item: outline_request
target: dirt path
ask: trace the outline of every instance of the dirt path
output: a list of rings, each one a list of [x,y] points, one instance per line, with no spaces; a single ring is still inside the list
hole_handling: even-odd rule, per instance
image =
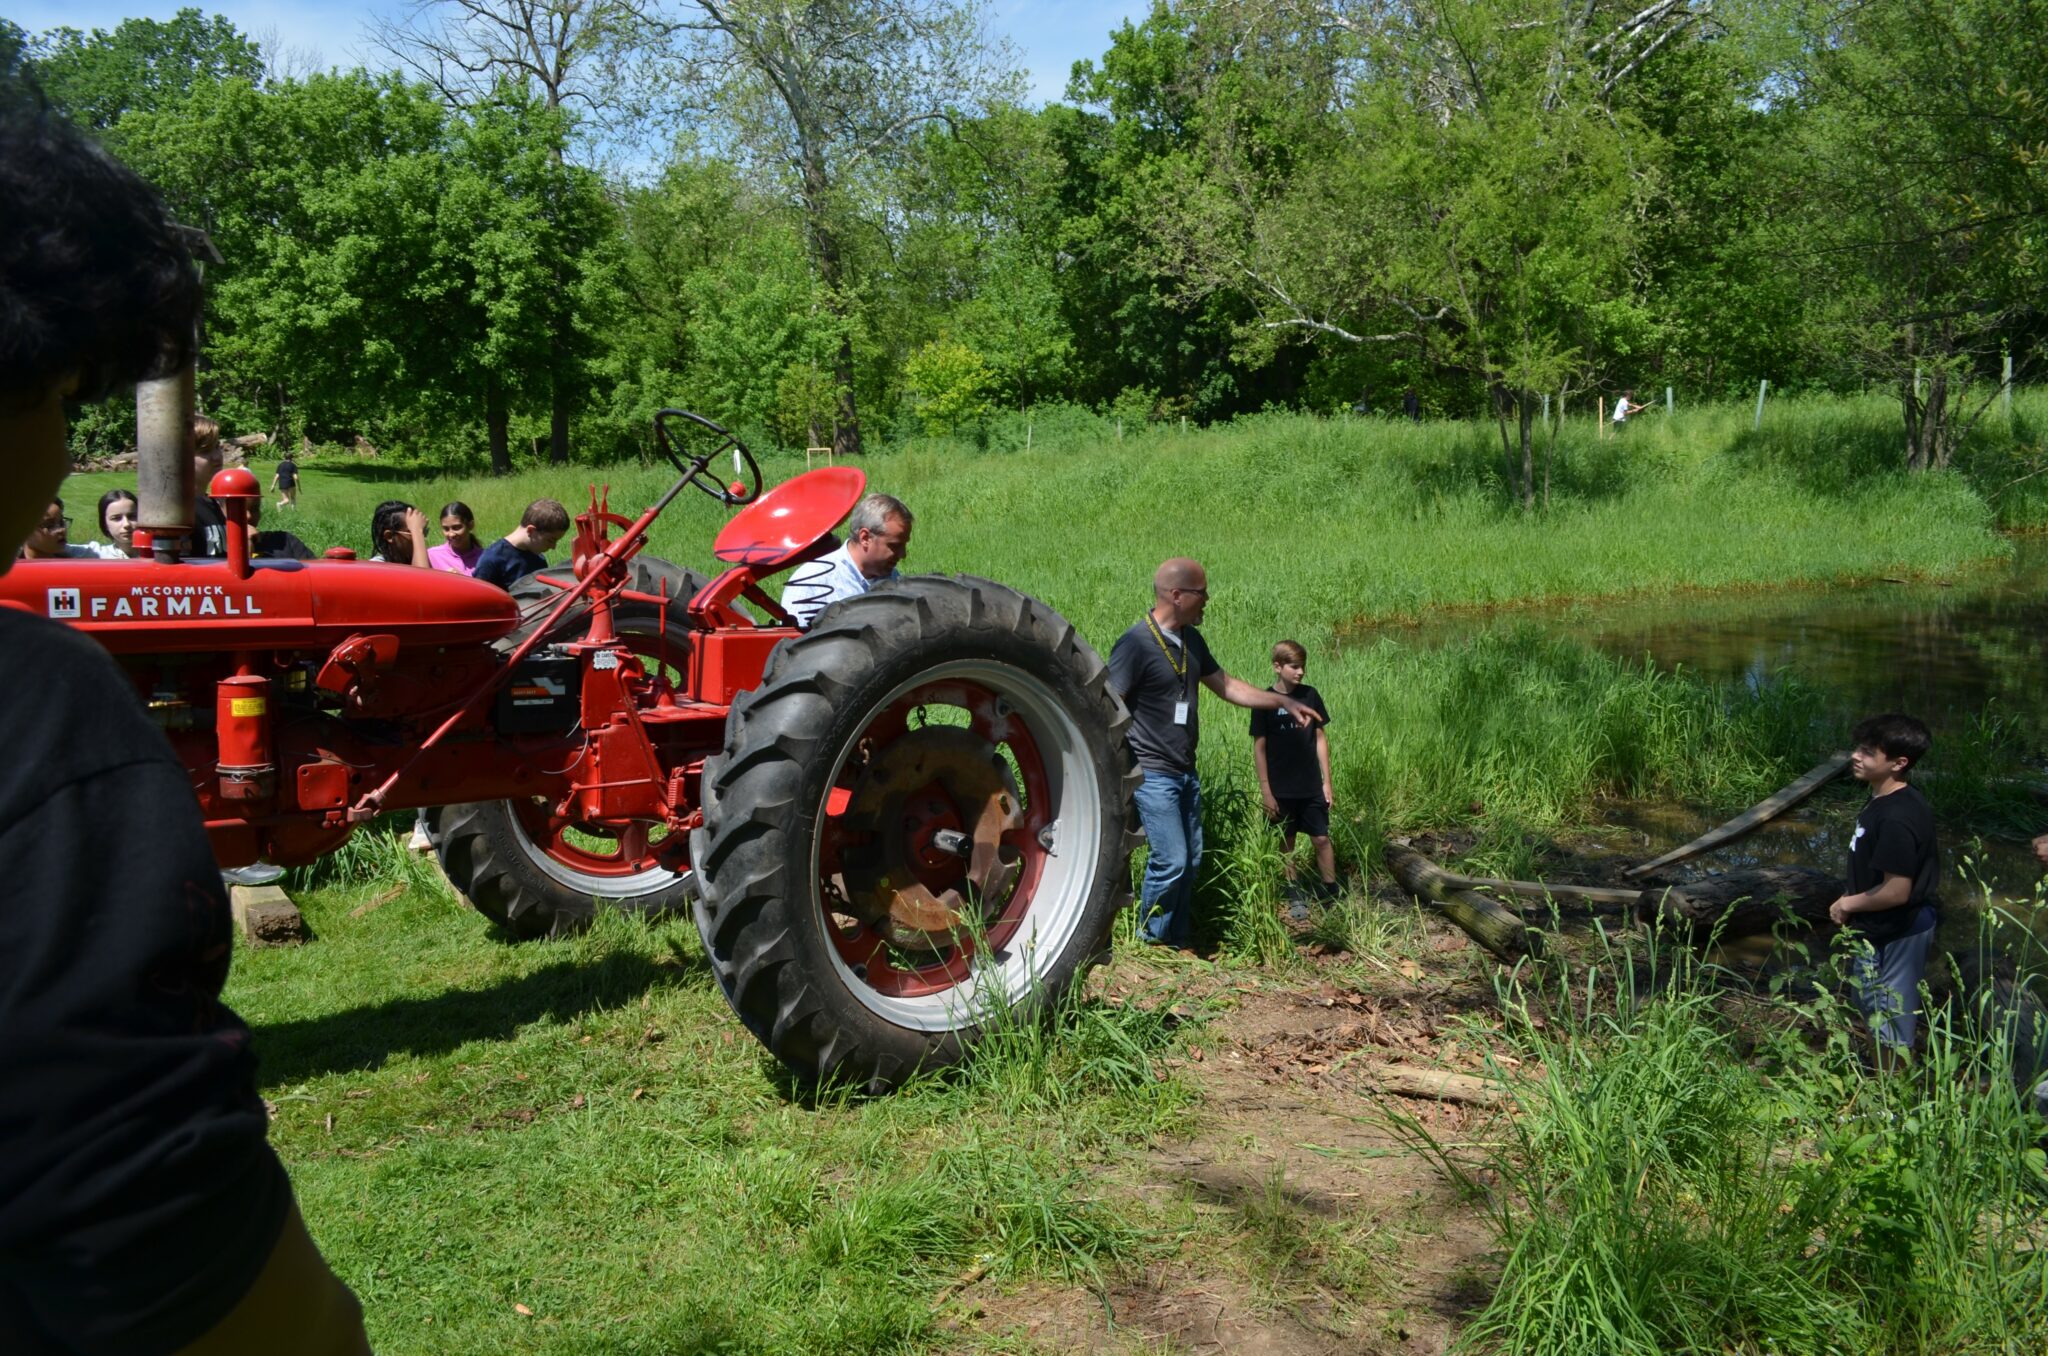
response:
[[[1223,1006],[1181,1069],[1203,1098],[1194,1136],[1161,1146],[1115,1174],[1120,1188],[1150,1197],[1153,1207],[1193,1218],[1171,1255],[1112,1281],[1100,1295],[1087,1287],[973,1287],[959,1297],[951,1320],[963,1351],[1246,1353],[1275,1356],[1370,1352],[1429,1353],[1445,1351],[1461,1319],[1483,1302],[1497,1261],[1481,1211],[1390,1130],[1389,1111],[1411,1115],[1443,1142],[1463,1145],[1488,1136],[1497,1116],[1487,1108],[1390,1095],[1379,1087],[1389,1070],[1404,1067],[1484,1073],[1485,988],[1462,934],[1430,932],[1415,959],[1373,969],[1312,957],[1313,970],[1281,980],[1217,970],[1175,975],[1171,966],[1128,966],[1108,981],[1111,997],[1166,979],[1191,1001]]]

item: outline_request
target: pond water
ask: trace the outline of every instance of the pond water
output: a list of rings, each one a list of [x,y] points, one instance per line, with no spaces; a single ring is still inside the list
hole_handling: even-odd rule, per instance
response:
[[[1356,639],[1440,645],[1496,626],[1529,623],[1607,651],[1718,680],[1764,685],[1790,675],[1822,691],[1848,727],[1858,715],[1887,710],[1908,711],[1929,722],[1938,746],[1944,732],[1990,713],[2016,723],[2033,748],[2048,747],[2048,536],[2014,537],[2012,556],[1942,582],[1892,582],[1507,609],[1354,632]],[[1698,860],[1713,870],[1789,862],[1840,871],[1859,798],[1853,784],[1842,782],[1751,837]],[[1714,821],[1703,813],[1677,805],[1623,804],[1606,807],[1607,825],[1593,833],[1590,849],[1638,860],[1695,837]],[[1944,865],[1953,874],[1968,857],[1997,902],[2037,906],[2042,872],[2024,843],[1960,841],[1944,836]],[[1945,894],[1957,904],[1974,891],[1958,879]],[[2039,929],[2048,936],[2048,910],[2027,907],[2044,920]]]

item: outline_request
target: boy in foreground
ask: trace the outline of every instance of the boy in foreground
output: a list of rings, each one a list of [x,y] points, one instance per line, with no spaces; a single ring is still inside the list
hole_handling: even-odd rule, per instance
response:
[[[61,624],[17,610],[0,612],[0,749],[0,858],[8,867],[0,892],[0,1040],[0,1350],[16,1356],[56,1353],[293,1353],[297,1356],[357,1356],[368,1351],[357,1300],[329,1269],[308,1234],[282,1166],[269,1145],[248,1028],[220,999],[232,952],[228,904],[185,770],[105,650]],[[0,64],[0,338],[0,573],[69,470],[64,401],[90,400],[189,363],[200,302],[196,271],[152,189],[39,104]]]
[[[1851,773],[1870,789],[1870,799],[1858,816],[1848,855],[1848,892],[1832,903],[1830,917],[1854,936],[1856,949],[1851,961],[1852,992],[1870,1024],[1882,1058],[1911,1051],[1920,1016],[1920,987],[1935,933],[1938,865],[1934,815],[1924,795],[1907,780],[1911,771],[1926,754],[1932,741],[1925,725],[1911,716],[1888,714],[1869,718],[1854,728]]]
[[[1304,682],[1306,651],[1298,642],[1289,639],[1276,642],[1271,653],[1275,679],[1269,690],[1310,707],[1322,717],[1319,725],[1305,726],[1284,709],[1253,709],[1250,716],[1250,732],[1263,807],[1270,820],[1283,825],[1285,878],[1291,885],[1296,875],[1293,857],[1298,832],[1309,835],[1321,881],[1316,896],[1327,901],[1337,894],[1334,854],[1329,831],[1329,816],[1333,798],[1327,729],[1328,713],[1320,693]]]
[[[547,568],[546,554],[554,549],[568,529],[570,521],[565,506],[551,499],[540,499],[528,504],[518,527],[486,548],[477,561],[472,576],[509,590],[519,579]]]

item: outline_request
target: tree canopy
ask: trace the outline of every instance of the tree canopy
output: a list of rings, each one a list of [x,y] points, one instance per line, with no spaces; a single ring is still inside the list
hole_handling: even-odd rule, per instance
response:
[[[1756,388],[1876,386],[1898,393],[1903,466],[1940,467],[1989,401],[2006,355],[2027,373],[2039,353],[2048,172],[2048,2],[2018,0],[1160,0],[1075,67],[1065,100],[1027,107],[1013,58],[976,0],[824,0],[792,8],[737,0],[423,0],[381,35],[402,71],[275,77],[258,43],[198,8],[91,32],[0,27],[0,61],[23,65],[55,107],[98,133],[214,240],[201,397],[234,426],[318,439],[364,438],[502,467],[544,445],[558,458],[645,452],[647,414],[679,402],[789,447],[978,430],[998,411],[1063,401],[1141,418],[1217,419],[1272,406],[1394,414],[1411,387],[1429,410],[1497,419],[1507,481],[1526,505],[1539,495],[1529,428],[1540,402],[1673,384],[1691,399]]]

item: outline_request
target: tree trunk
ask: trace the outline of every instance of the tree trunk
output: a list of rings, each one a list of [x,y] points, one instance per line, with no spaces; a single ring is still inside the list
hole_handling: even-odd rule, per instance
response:
[[[821,283],[826,287],[830,311],[842,322],[833,368],[836,391],[834,450],[837,456],[860,455],[863,450],[854,389],[854,365],[843,286],[844,274],[841,248],[828,218],[830,186],[819,145],[822,139],[817,133],[806,136],[800,133],[804,142],[802,158],[804,208],[809,219],[808,236]]]
[[[1489,389],[1493,405],[1507,468],[1506,485],[1512,495],[1515,479],[1515,452],[1507,416],[1511,407],[1509,394],[1499,382],[1492,382]]]
[[[569,431],[572,397],[568,383],[558,374],[553,381],[549,451],[549,460],[552,465],[561,466],[569,463]]]
[[[547,462],[558,467],[569,465],[569,415],[575,406],[575,392],[562,372],[570,361],[567,346],[558,333],[555,337],[555,381],[547,423]],[[569,317],[562,315],[560,324],[569,325]]]
[[[850,337],[842,334],[834,362],[834,375],[837,388],[834,441],[834,451],[837,456],[859,455],[864,451],[855,400],[853,360]]]
[[[1906,436],[1906,462],[1910,470],[1944,469],[1950,464],[1956,440],[1956,426],[1949,408],[1949,373],[1937,366],[1927,377],[1928,389],[1923,399],[1916,378],[1908,377],[1902,387],[1902,407]]]
[[[1524,511],[1533,511],[1535,504],[1535,484],[1532,433],[1536,398],[1531,392],[1523,391],[1517,394],[1523,496]]]
[[[1680,886],[1646,888],[1638,902],[1638,915],[1645,923],[1659,920],[1699,939],[1716,934],[1725,938],[1765,933],[1787,918],[1809,926],[1833,928],[1827,910],[1846,888],[1842,880],[1805,867],[1772,867],[1724,873]]]
[[[486,398],[487,404],[486,413],[491,470],[493,475],[508,475],[512,469],[509,453],[508,429],[509,415],[502,385],[495,375],[488,379]]]

